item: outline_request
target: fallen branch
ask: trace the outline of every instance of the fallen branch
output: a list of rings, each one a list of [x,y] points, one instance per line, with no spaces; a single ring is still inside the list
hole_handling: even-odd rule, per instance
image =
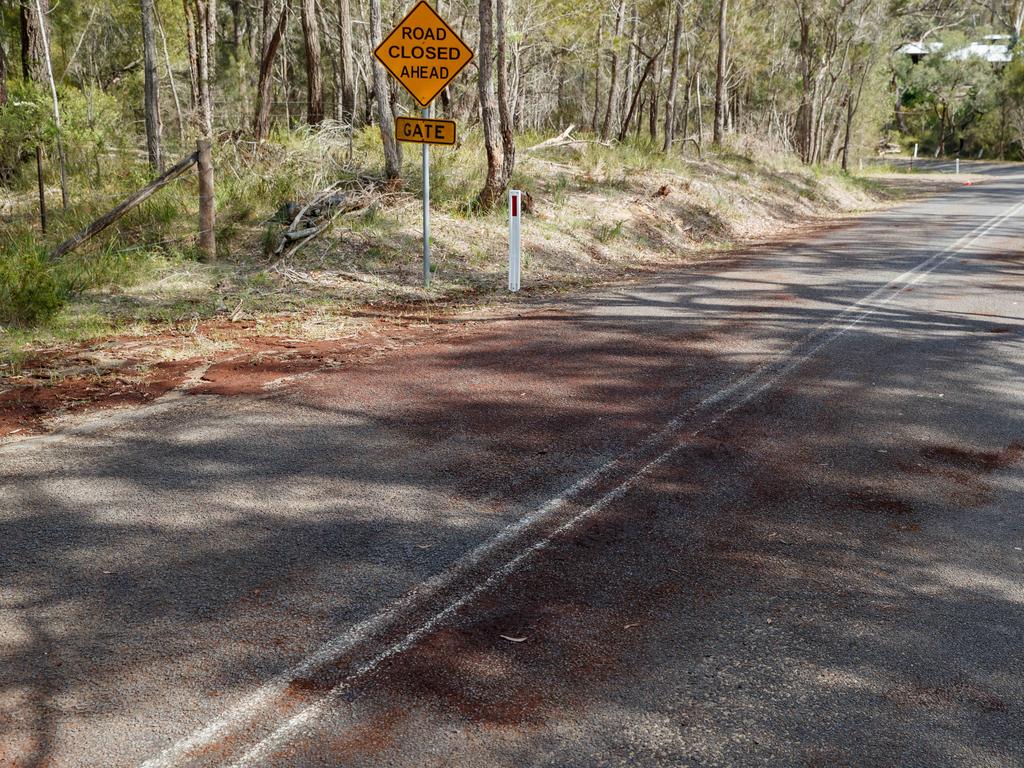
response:
[[[291,244],[314,236],[320,232],[322,228],[317,226],[300,228],[300,224],[310,209],[333,193],[340,184],[336,182],[318,193],[313,199],[300,209],[283,235],[274,253],[274,257],[282,257],[286,249]]]
[[[574,142],[575,140],[571,138],[571,133],[575,128],[575,124],[570,124],[560,135],[543,141],[524,150],[524,152],[533,152],[543,149],[561,146]]]
[[[342,182],[336,182],[316,195],[312,200],[300,209],[283,235],[273,255],[273,259],[279,261],[296,252],[310,241],[324,232],[339,215],[359,210],[367,206],[367,193],[365,189],[361,195],[336,194]],[[310,221],[304,221],[309,215]]]
[[[685,147],[687,143],[692,142],[697,149],[698,157],[699,159],[703,160],[703,155],[701,142],[697,136],[689,136],[684,139],[681,146]]]
[[[182,160],[147,186],[137,191],[106,214],[97,219],[82,230],[56,247],[48,258],[54,262],[104,230],[165,186],[183,174],[198,162],[198,151]]]

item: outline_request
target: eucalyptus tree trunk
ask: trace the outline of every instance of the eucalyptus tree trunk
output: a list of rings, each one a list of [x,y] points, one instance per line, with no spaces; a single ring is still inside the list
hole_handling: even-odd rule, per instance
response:
[[[319,21],[317,14],[316,0],[301,0],[301,22],[303,30],[306,56],[307,88],[307,123],[313,127],[323,122],[324,114],[324,85]]]
[[[216,259],[216,234],[215,173],[212,150],[213,132],[213,110],[211,90],[215,67],[217,30],[216,15],[216,0],[194,0],[194,6],[189,14],[189,0],[185,0],[187,19],[193,27],[191,34],[195,41],[194,79],[195,85],[194,98],[198,98],[199,138],[197,145],[198,153],[199,197],[199,248],[206,260],[212,261]]]
[[[243,38],[243,28],[244,12],[243,5],[241,0],[230,0],[230,8],[232,16],[232,56],[236,61],[240,61],[240,56]]]
[[[720,145],[724,137],[726,101],[728,97],[726,86],[728,43],[728,0],[720,0],[718,27],[718,51],[716,71],[715,102],[715,111],[713,141],[714,145]]]
[[[338,29],[340,44],[340,117],[343,122],[350,124],[354,123],[355,109],[355,71],[353,57],[352,20],[350,0],[337,0],[338,24]]]
[[[628,47],[625,77],[625,84],[622,96],[622,110],[621,114],[626,115],[633,99],[637,62],[637,49],[639,42],[639,14],[638,3],[634,0],[631,5],[631,17],[629,37],[630,42]],[[625,119],[620,124],[620,134],[626,133],[622,129]]]
[[[479,98],[487,164],[487,171],[483,187],[478,195],[477,202],[482,210],[491,210],[501,195],[504,172],[503,152],[501,148],[498,121],[498,109],[492,81],[493,75],[494,34],[492,0],[479,0],[479,42],[477,56],[478,64],[478,82]]]
[[[198,71],[199,71],[195,13],[191,0],[183,0],[187,51],[189,62],[191,115],[190,120],[194,121],[194,117],[199,108],[200,101]]]
[[[672,50],[671,71],[665,111],[665,133],[663,149],[666,153],[671,150],[674,141],[675,131],[675,115],[676,95],[679,77],[679,58],[682,33],[682,4],[677,0],[675,4],[675,13]]]
[[[701,92],[701,73],[698,69],[695,76],[696,111],[698,126],[698,143],[702,148],[704,141],[704,129],[703,108]]]
[[[154,0],[140,0],[143,47],[144,73],[144,108],[148,156],[151,167],[158,173],[163,173],[162,143],[162,125],[160,113],[159,84],[157,69],[157,56],[154,11]]]
[[[515,143],[512,117],[509,106],[508,79],[506,56],[507,46],[505,0],[495,0],[497,62],[497,92],[499,111],[499,121],[502,146],[502,168],[500,193],[506,189],[511,179],[515,165]]]
[[[619,132],[618,137],[619,142],[623,141],[627,134],[635,113],[638,115],[637,120],[637,134],[639,134],[641,119],[640,115],[642,111],[641,99],[645,83],[650,75],[653,68],[657,60],[658,53],[649,57],[638,83],[633,92],[628,109]]]
[[[802,161],[810,164],[812,156],[812,129],[814,121],[814,97],[812,93],[810,27],[806,10],[802,4],[798,7],[800,15],[799,27],[799,53],[801,73],[801,100],[797,114],[797,142]]]
[[[197,45],[197,60],[198,106],[200,122],[200,133],[205,138],[213,138],[213,117],[211,87],[214,75],[214,67],[216,36],[216,27],[214,17],[216,10],[216,0],[195,0],[195,34]]]
[[[601,130],[601,137],[604,141],[609,138],[614,111],[619,98],[619,65],[618,44],[623,32],[625,9],[625,0],[619,0],[616,12],[614,34],[612,42],[612,48],[610,74],[610,89]]]
[[[274,61],[286,29],[290,0],[285,0],[277,24],[272,26],[271,0],[264,0],[263,15],[262,45],[253,128],[254,139],[258,145],[267,137],[269,130]]]
[[[385,178],[392,183],[398,183],[401,178],[401,157],[394,131],[393,120],[394,116],[390,106],[386,74],[383,67],[374,57],[371,63],[373,78],[373,88],[377,111],[377,118],[384,148],[385,160]],[[371,48],[375,49],[383,40],[381,0],[370,0]]]
[[[37,83],[43,83],[47,77],[44,51],[43,28],[40,24],[35,2],[37,0],[21,0],[19,10],[22,74],[24,79]],[[49,0],[41,0],[42,15],[45,20],[49,11]]]
[[[594,104],[591,122],[591,131],[596,134],[598,129],[598,115],[600,106],[601,64],[601,53],[603,22],[599,15],[596,33],[596,41],[594,51]]]

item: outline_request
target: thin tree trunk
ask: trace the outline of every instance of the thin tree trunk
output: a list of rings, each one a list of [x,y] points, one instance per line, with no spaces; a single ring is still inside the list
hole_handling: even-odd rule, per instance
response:
[[[43,9],[45,0],[34,0],[38,20],[46,74],[49,84],[51,93],[56,135],[56,141],[59,158],[60,173],[63,209],[66,211],[69,205],[69,195],[66,166],[66,158],[63,145],[62,126],[58,96],[54,77],[50,52],[47,27]]]
[[[801,5],[800,32],[800,42],[799,46],[801,65],[801,80],[802,84],[801,101],[797,114],[797,135],[801,159],[805,164],[811,162],[812,142],[811,130],[812,126],[813,100],[811,90],[810,59],[810,36],[809,23]]]
[[[385,176],[392,184],[401,180],[401,159],[394,131],[393,114],[390,107],[386,76],[383,66],[374,57],[371,63],[373,78],[373,87],[377,110],[377,117],[384,147],[385,161]],[[371,40],[371,49],[375,50],[383,38],[380,0],[370,0]]]
[[[503,174],[503,154],[499,145],[500,141],[496,100],[492,81],[493,35],[493,17],[492,0],[478,0],[480,30],[478,50],[478,87],[487,163],[487,171],[483,187],[477,198],[480,208],[486,211],[493,208],[501,194]]]
[[[624,140],[627,134],[635,113],[638,109],[642,113],[642,107],[640,107],[640,100],[644,85],[651,73],[657,60],[659,51],[649,58],[642,73],[639,81],[633,93],[630,105],[617,138],[620,142]],[[638,116],[637,127],[639,131],[641,121]]]
[[[0,39],[0,108],[4,107],[8,101],[8,93],[6,84],[7,74],[7,61],[2,39]]]
[[[194,121],[195,113],[199,110],[200,98],[198,47],[196,36],[196,20],[192,0],[183,0],[183,7],[185,19],[185,27],[187,48],[189,61],[190,87],[190,102],[192,114],[190,120]]]
[[[156,26],[161,38],[165,66],[168,76],[174,102],[179,133],[179,139],[183,139],[185,134],[185,124],[176,84],[170,58],[166,37],[161,19],[156,5],[154,3]]]
[[[159,79],[157,71],[157,58],[154,13],[154,0],[140,0],[143,46],[144,72],[144,108],[148,156],[151,167],[158,173],[163,172],[162,144],[162,125],[160,111],[159,88]]]
[[[273,83],[273,67],[275,58],[286,28],[290,0],[285,0],[278,22],[271,31],[269,27],[270,0],[265,0],[264,10],[265,14],[264,40],[259,72],[255,113],[253,125],[254,139],[257,145],[264,141],[269,133],[269,126],[271,106],[271,95]]]
[[[319,22],[317,14],[316,0],[301,0],[301,21],[303,29],[306,57],[307,87],[307,123],[313,127],[323,122],[324,114],[324,86]]]
[[[658,121],[659,103],[659,87],[656,79],[650,87],[648,111],[648,129],[650,140],[652,144],[657,141],[658,131],[657,125]]]
[[[508,79],[506,56],[506,33],[505,0],[495,0],[495,13],[496,17],[495,42],[497,50],[497,93],[499,112],[499,122],[503,155],[503,163],[501,179],[501,191],[507,188],[514,170],[516,154],[513,121],[509,106]]]
[[[698,130],[698,144],[703,147],[704,137],[704,127],[703,110],[701,92],[701,72],[698,70],[695,77],[695,91],[697,112]]]
[[[352,20],[350,0],[337,0],[338,12],[338,29],[340,41],[340,48],[341,110],[340,115],[343,122],[350,124],[354,123],[355,109],[355,71],[353,57]]]
[[[684,142],[688,136],[693,83],[692,62],[689,51],[687,53],[686,78],[686,89],[684,94],[684,98],[682,112],[682,135]]]
[[[675,132],[675,115],[676,93],[678,86],[679,64],[679,52],[682,34],[682,8],[680,0],[676,0],[671,63],[669,87],[666,101],[665,120],[665,133],[663,149],[666,153],[670,151],[673,144]]]
[[[65,65],[60,82],[62,84],[71,71],[88,33],[91,27],[97,12],[98,8],[94,6],[91,11],[90,15],[79,36],[79,39],[71,56]]]
[[[284,116],[284,123],[289,128],[293,127],[291,112],[292,95],[290,71],[289,50],[287,35],[285,36],[281,50],[280,82],[284,92],[283,104]]]
[[[625,9],[625,0],[619,0],[616,12],[614,35],[612,42],[612,49],[610,75],[610,89],[604,118],[601,130],[601,140],[607,140],[610,133],[614,110],[617,104],[619,96],[619,58],[617,46],[623,33]]]
[[[601,50],[603,21],[599,17],[596,34],[595,53],[594,59],[595,63],[594,105],[591,123],[591,131],[596,135],[598,128],[598,116],[600,108],[601,59]]]
[[[619,113],[625,115],[629,108],[633,99],[637,65],[637,51],[639,40],[639,18],[638,1],[631,2],[631,15],[628,52],[627,57],[625,77],[625,83],[622,96],[622,111]],[[620,136],[622,132],[622,123],[620,123]]]
[[[728,96],[726,88],[728,35],[727,31],[728,15],[728,0],[720,0],[718,28],[718,53],[716,70],[715,115],[713,141],[714,145],[720,145],[724,137],[726,100]]]
[[[230,6],[232,17],[232,55],[236,62],[240,61],[240,54],[243,36],[242,32],[243,26],[243,17],[244,13],[241,0],[230,0]]]

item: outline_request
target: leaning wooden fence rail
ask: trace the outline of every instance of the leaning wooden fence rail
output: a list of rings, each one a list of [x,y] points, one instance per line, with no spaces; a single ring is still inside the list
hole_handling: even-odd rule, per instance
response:
[[[198,150],[179,162],[145,187],[134,193],[111,210],[59,245],[52,251],[49,257],[51,261],[57,260],[107,228],[130,211],[144,202],[162,188],[182,175],[195,165],[199,164],[201,188],[200,203],[200,246],[211,259],[215,256],[215,244],[213,240],[213,223],[212,164],[209,160],[209,149],[204,150],[202,141]]]

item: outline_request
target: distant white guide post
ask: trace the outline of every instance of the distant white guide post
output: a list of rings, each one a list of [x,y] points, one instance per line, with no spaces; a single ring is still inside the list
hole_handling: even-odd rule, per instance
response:
[[[955,162],[955,171],[956,175],[960,175],[960,159],[956,157]]]
[[[508,283],[509,291],[516,292],[520,290],[521,284],[521,216],[522,212],[521,199],[521,190],[509,190],[509,278]]]

